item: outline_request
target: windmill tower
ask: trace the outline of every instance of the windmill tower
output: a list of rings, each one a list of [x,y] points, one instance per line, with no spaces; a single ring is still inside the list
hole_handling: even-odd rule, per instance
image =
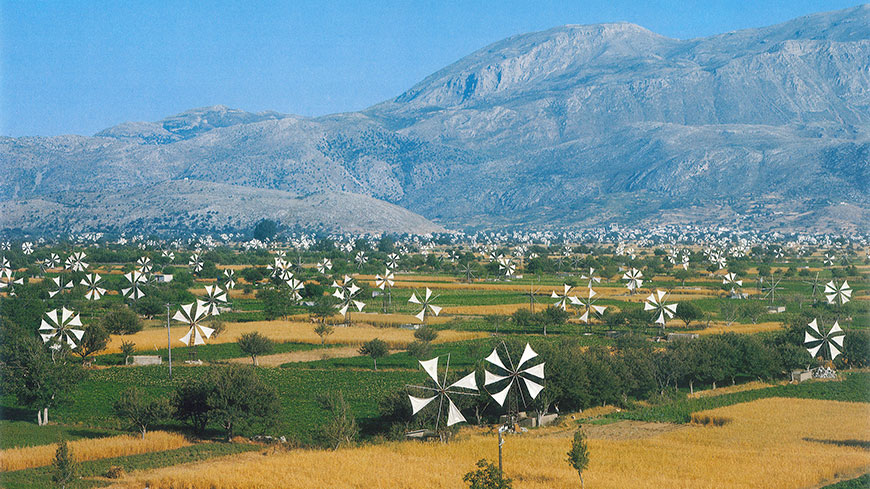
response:
[[[474,371],[448,385],[448,378],[450,357],[448,353],[444,372],[443,380],[439,379],[438,367],[439,357],[424,361],[419,361],[420,365],[432,380],[436,387],[408,385],[408,389],[414,389],[431,394],[424,397],[418,397],[408,394],[412,409],[412,415],[416,415],[427,406],[437,399],[438,403],[438,409],[435,419],[435,431],[444,441],[443,434],[439,432],[442,415],[446,408],[447,417],[445,425],[449,427],[462,422],[467,422],[465,418],[449,396],[453,395],[478,396],[478,389]]]
[[[536,354],[527,342],[518,363],[514,364],[506,345],[503,341],[501,345],[508,362],[504,362],[500,357],[497,345],[485,360],[493,371],[485,370],[485,387],[494,389],[495,393],[490,392],[490,397],[503,408],[507,402],[508,424],[514,426],[518,418],[520,403],[524,408],[527,406],[526,399],[533,400],[543,391],[544,363],[525,366],[538,355]]]

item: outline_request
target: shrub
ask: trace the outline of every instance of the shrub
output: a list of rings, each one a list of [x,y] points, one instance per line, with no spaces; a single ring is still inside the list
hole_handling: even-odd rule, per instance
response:
[[[110,334],[132,334],[142,330],[144,326],[141,320],[136,313],[127,306],[121,305],[111,309],[102,317],[102,325]]]
[[[469,489],[509,489],[512,487],[510,478],[504,477],[500,474],[498,467],[484,459],[480,459],[476,464],[478,468],[467,473],[463,476],[463,480],[469,487]]]

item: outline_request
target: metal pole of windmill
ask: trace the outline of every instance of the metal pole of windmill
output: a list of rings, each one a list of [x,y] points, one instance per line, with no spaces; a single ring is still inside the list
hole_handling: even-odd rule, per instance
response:
[[[503,426],[499,427],[498,432],[498,457],[499,477],[499,481],[503,480],[502,446],[504,443],[503,435],[503,431],[505,431],[507,427],[503,425]]]
[[[168,354],[169,374],[169,378],[172,379],[172,367],[171,344],[170,321],[170,304],[166,304],[167,312],[167,338]]]

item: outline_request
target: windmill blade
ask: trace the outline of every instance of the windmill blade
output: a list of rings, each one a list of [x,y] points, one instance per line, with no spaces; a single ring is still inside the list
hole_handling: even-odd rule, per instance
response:
[[[503,406],[507,395],[512,386],[513,382],[510,382],[503,390],[494,394],[491,394],[491,397],[500,405],[498,406]]]
[[[190,340],[193,333],[194,329],[192,326],[188,331],[180,340],[183,344],[191,345],[190,344]]]
[[[811,343],[811,342],[820,341],[820,339],[818,338],[813,337],[808,331],[805,331],[805,333],[804,344]]]
[[[410,303],[418,304],[422,304],[423,303],[419,300],[414,292],[412,292],[412,295],[409,300]]]
[[[464,388],[476,391],[478,390],[475,373],[473,372],[469,374],[450,385],[448,388]]]
[[[808,325],[812,331],[814,331],[819,337],[823,336],[819,329],[817,322],[817,319],[813,319]]]
[[[484,385],[487,386],[496,383],[505,379],[510,378],[507,376],[503,376],[492,373],[485,369],[485,380]]]
[[[214,331],[214,329],[206,326],[199,325],[199,331],[200,329],[206,338],[210,338],[211,335]]]
[[[418,320],[422,322],[424,321],[425,313],[425,308],[422,310],[417,314],[415,316]]]
[[[467,421],[451,400],[447,397],[448,403],[448,414],[447,425],[448,427],[461,422],[465,422]]]
[[[836,320],[835,322],[828,333],[829,337],[835,334],[843,333],[843,331]]]
[[[199,330],[194,327],[194,336],[195,340],[194,341],[194,345],[201,345],[205,344],[205,342],[202,337],[202,336],[199,331]]]
[[[439,306],[437,306],[430,304],[429,303],[429,307],[435,316],[438,316],[440,312],[443,309]]]
[[[506,367],[505,367],[497,353],[496,347],[489,356],[484,359],[492,364],[497,366],[506,371],[511,371]]]
[[[525,373],[544,380],[544,363],[540,363],[540,364],[530,367],[522,371],[521,373]]]
[[[432,292],[427,286],[425,294],[425,300],[428,302],[431,297],[432,293]]]
[[[837,356],[839,356],[841,352],[840,351],[831,340],[830,342],[829,340],[828,345],[831,358],[832,362]]]
[[[358,310],[360,312],[362,311],[365,306],[365,303],[358,301],[352,301],[354,305]]]
[[[517,369],[521,368],[523,364],[537,356],[537,353],[532,349],[528,343],[527,343],[524,350],[519,362],[517,365]]]
[[[71,333],[75,336],[77,340],[81,341],[83,337],[84,333],[84,330],[74,329],[68,329],[67,331]]]
[[[814,347],[808,348],[809,354],[810,352],[811,357],[815,358],[817,354],[817,353],[825,343],[826,342],[821,342],[820,344]]]
[[[523,382],[524,382],[529,393],[532,399],[536,398],[543,388],[543,386],[531,380],[526,378],[522,378]]]
[[[412,414],[415,414],[429,404],[439,396],[434,396],[427,398],[420,398],[409,395],[409,397],[412,407]]]
[[[673,317],[676,313],[677,308],[678,304],[666,304],[668,305],[664,305],[664,311],[671,317]]]
[[[591,307],[598,315],[602,315],[606,309],[607,306],[592,305]]]
[[[437,370],[439,357],[436,357],[429,360],[423,361],[419,361],[419,363],[426,373],[435,381],[436,385],[440,385],[437,376]]]
[[[580,316],[580,320],[584,322],[584,323],[588,323],[589,319],[588,314],[588,309],[587,311],[583,311],[585,312]]]
[[[343,304],[339,309],[341,315],[346,315],[347,311],[349,307],[349,304]]]

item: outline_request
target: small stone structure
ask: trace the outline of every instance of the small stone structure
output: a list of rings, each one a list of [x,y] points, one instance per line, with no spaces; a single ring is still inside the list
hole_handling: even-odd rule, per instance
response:
[[[691,340],[699,338],[699,334],[695,333],[668,333],[667,337],[667,341],[684,340]]]
[[[162,357],[158,355],[133,355],[128,358],[127,364],[135,366],[156,365],[162,364]]]
[[[809,380],[814,376],[810,370],[795,370],[791,372],[791,381],[799,383]]]

